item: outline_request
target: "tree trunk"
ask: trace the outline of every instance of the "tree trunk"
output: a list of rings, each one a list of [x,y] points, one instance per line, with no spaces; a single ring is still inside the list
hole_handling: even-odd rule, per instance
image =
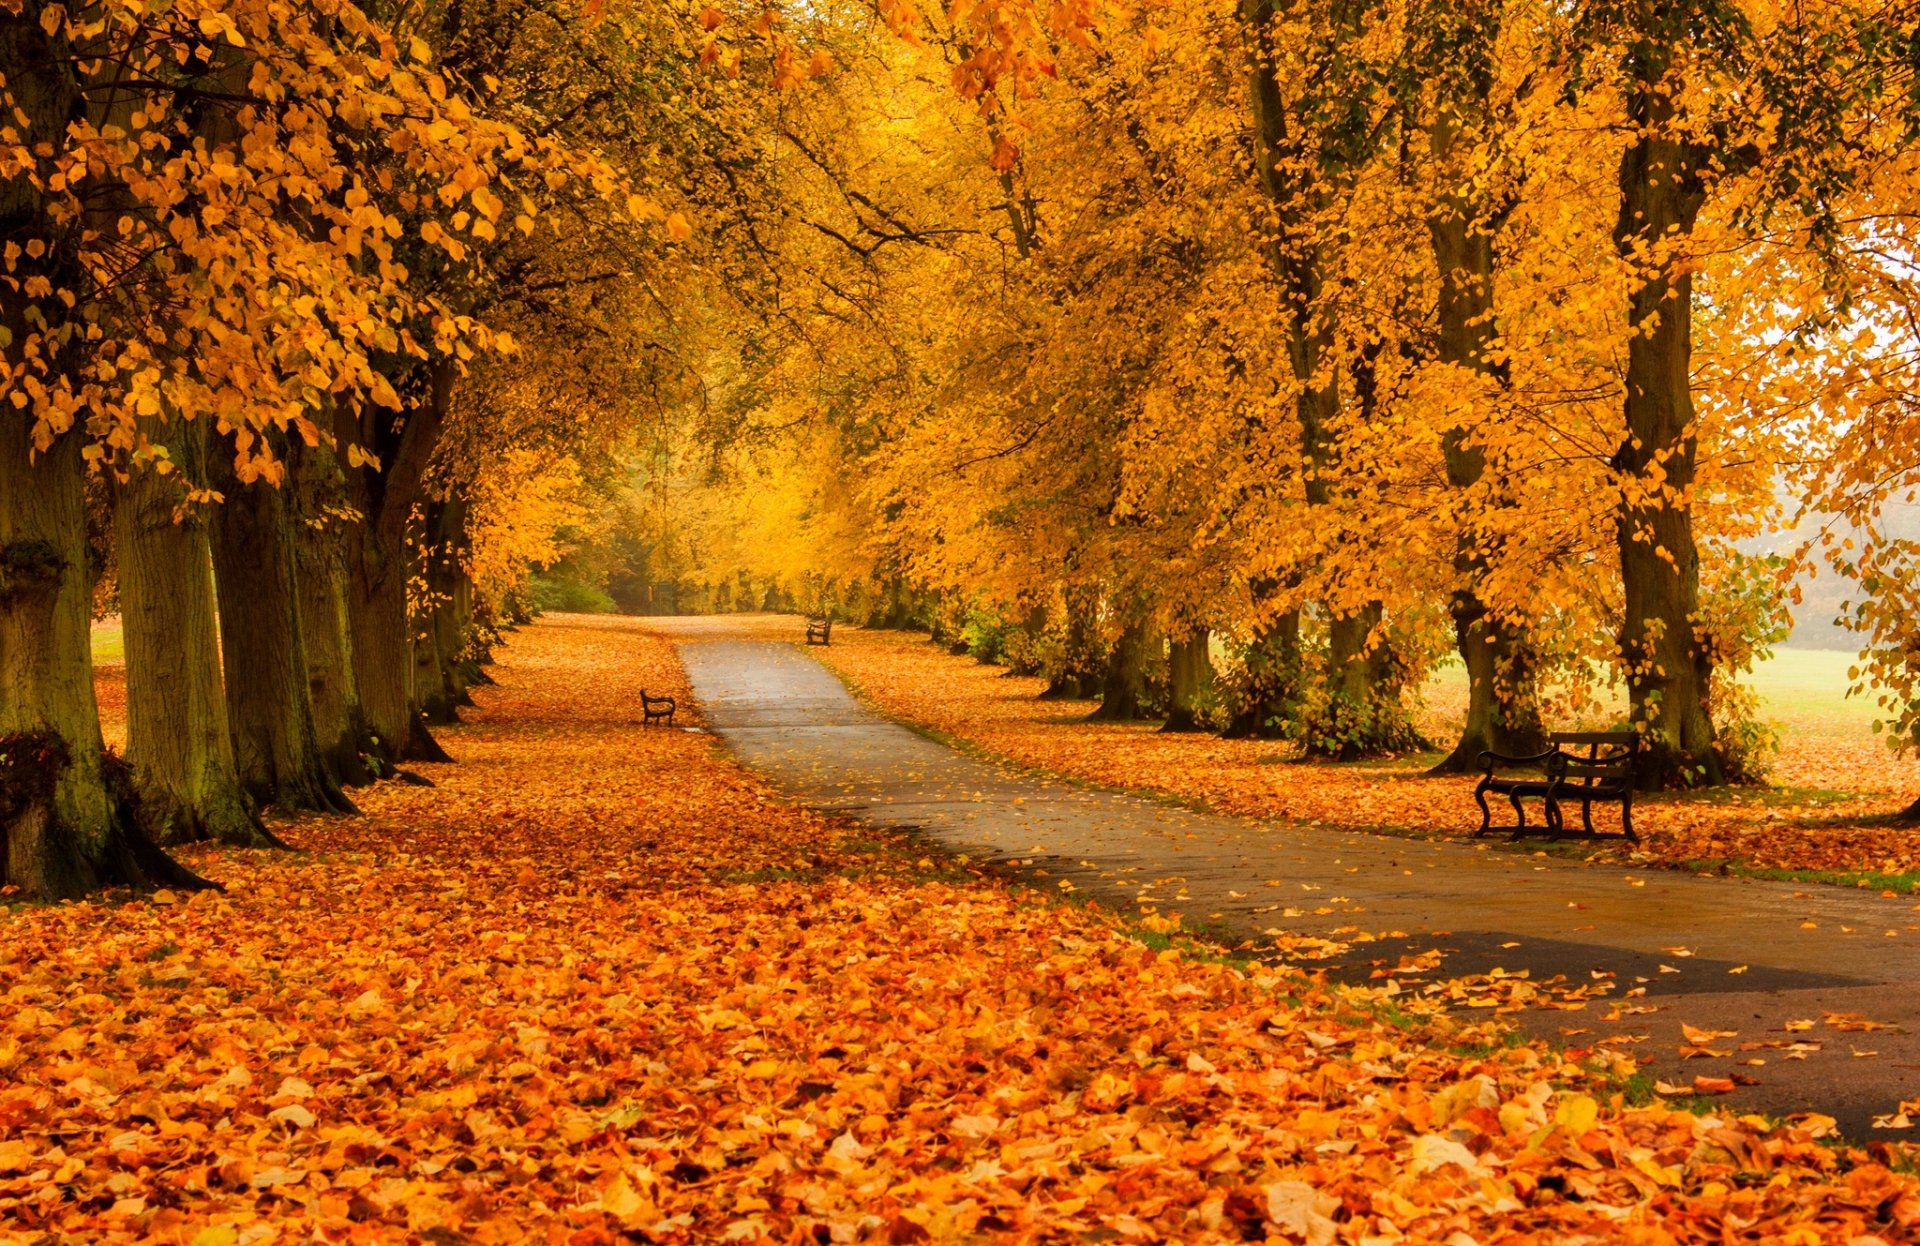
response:
[[[390,762],[405,760],[451,761],[432,738],[413,709],[413,659],[409,633],[404,551],[369,525],[356,525],[361,529],[349,553],[349,612],[354,669],[374,747]]]
[[[72,430],[36,456],[31,440],[31,415],[9,408],[0,414],[0,860],[5,884],[30,897],[49,900],[75,897],[109,885],[203,887],[209,885],[157,849],[132,816],[128,795],[110,779],[93,688],[90,643],[90,594],[86,565],[82,432]],[[0,65],[19,35],[0,19]],[[3,308],[19,342],[27,325],[16,304]]]
[[[427,722],[435,724],[457,723],[457,707],[473,704],[459,663],[466,647],[467,603],[464,566],[465,546],[464,503],[458,497],[428,505],[421,559],[428,596],[421,615],[413,624],[415,699]]]
[[[119,561],[119,589],[126,656],[127,752],[140,820],[157,843],[205,840],[250,847],[284,846],[264,828],[241,785],[232,748],[215,623],[215,593],[206,514],[186,505],[185,483],[205,481],[205,423],[177,420],[166,442],[175,471],[164,476],[142,465],[115,491],[114,522]]]
[[[1269,261],[1281,285],[1288,358],[1297,387],[1296,409],[1305,474],[1304,491],[1309,510],[1329,505],[1339,470],[1332,431],[1340,413],[1335,323],[1323,294],[1328,261],[1326,240],[1315,232],[1320,216],[1332,201],[1335,180],[1350,181],[1357,156],[1330,142],[1320,150],[1291,124],[1276,76],[1276,0],[1245,0],[1241,13],[1250,41],[1256,172],[1281,224],[1268,244]],[[1333,641],[1325,702],[1327,721],[1307,725],[1308,752],[1332,750],[1342,756],[1391,751],[1390,741],[1411,735],[1397,685],[1377,680],[1383,663],[1364,657],[1356,641],[1365,639],[1380,608],[1368,605],[1357,614],[1332,619]],[[1371,401],[1370,372],[1361,382],[1363,406]],[[1361,361],[1370,370],[1371,356]]]
[[[451,762],[422,721],[414,694],[407,591],[406,531],[449,408],[454,374],[452,363],[440,361],[424,369],[424,381],[406,377],[396,388],[415,397],[403,414],[367,409],[358,421],[339,415],[335,421],[343,442],[370,450],[382,467],[358,467],[348,477],[350,498],[360,518],[348,525],[347,565],[349,631],[354,673],[371,742],[383,761]]]
[[[1475,594],[1464,590],[1455,594],[1450,603],[1457,645],[1469,678],[1469,702],[1460,737],[1450,755],[1431,769],[1431,775],[1477,771],[1480,752],[1491,751],[1511,756],[1530,756],[1546,748],[1547,738],[1537,702],[1538,673],[1533,651],[1521,631],[1486,613]]]
[[[296,595],[292,525],[288,496],[263,481],[242,486],[229,479],[222,482],[225,496],[213,523],[213,551],[229,716],[241,785],[256,802],[285,808],[345,813],[358,812],[329,771],[320,751],[308,683],[309,671]]]
[[[1036,698],[1043,700],[1072,699],[1090,699],[1098,694],[1100,683],[1099,671],[1101,659],[1094,629],[1094,619],[1098,600],[1092,593],[1070,589],[1065,595],[1066,628],[1060,657],[1049,675],[1049,684]]]
[[[1371,602],[1354,611],[1337,612],[1330,607],[1328,664],[1320,697],[1308,699],[1308,720],[1303,722],[1305,755],[1350,761],[1423,747],[1404,700],[1405,679],[1385,638],[1374,639],[1386,615],[1382,603]],[[1376,360],[1384,345],[1376,338],[1357,352],[1352,364],[1355,399],[1361,421],[1372,422],[1377,405]],[[1309,503],[1326,504],[1332,497],[1324,475],[1331,454],[1323,451],[1306,488]]]
[[[1128,623],[1111,648],[1100,690],[1101,704],[1088,716],[1087,721],[1132,722],[1144,718],[1145,678],[1150,649],[1148,624],[1143,618],[1136,618]]]
[[[1048,623],[1048,613],[1045,604],[1037,602],[1029,605],[1023,612],[1020,623],[1014,628],[1006,646],[1006,677],[1014,677],[1039,675],[1042,671],[1041,647]]]
[[[1692,304],[1691,259],[1681,249],[1689,239],[1706,197],[1702,176],[1712,154],[1699,144],[1675,140],[1674,105],[1663,83],[1669,51],[1650,43],[1634,50],[1637,77],[1629,108],[1642,136],[1625,151],[1619,170],[1621,205],[1615,232],[1616,247],[1640,277],[1631,299],[1625,403],[1626,436],[1613,459],[1623,492],[1616,523],[1625,604],[1620,641],[1634,721],[1644,733],[1649,764],[1642,773],[1650,786],[1662,783],[1720,784],[1723,774],[1707,702],[1712,657],[1699,632],[1699,562],[1686,495],[1694,480],[1696,447],[1690,387]]]
[[[78,427],[36,447],[34,404],[0,406],[0,882],[38,899],[70,898],[110,884],[211,887],[153,845],[131,817],[125,783],[116,782],[107,765],[92,677],[90,638],[91,587],[86,546],[84,410]],[[9,121],[16,158],[35,161],[34,178],[17,169],[0,183],[0,235],[9,241],[8,281],[0,286],[0,363],[14,375],[14,398],[29,394],[28,380],[51,385],[60,379],[62,341],[71,325],[64,295],[80,284],[80,266],[71,248],[74,222],[54,222],[37,186],[66,169],[67,127],[82,110],[69,46],[41,26],[52,5],[28,3],[0,14],[0,72],[14,108]]]
[[[1196,628],[1185,637],[1171,641],[1169,648],[1170,703],[1168,716],[1162,730],[1168,732],[1195,732],[1207,729],[1197,718],[1198,707],[1211,695],[1214,675],[1209,649],[1211,632],[1205,628]]]
[[[363,786],[374,780],[364,756],[373,751],[353,669],[347,602],[345,479],[334,451],[327,445],[311,446],[293,445],[289,458],[298,521],[294,529],[297,599],[306,656],[309,693],[320,750],[333,776],[344,785]]]
[[[1223,739],[1287,739],[1299,714],[1302,690],[1299,612],[1287,611],[1256,631],[1245,656],[1232,714]]]
[[[1511,756],[1536,754],[1546,743],[1537,701],[1537,662],[1521,628],[1491,612],[1476,591],[1495,556],[1490,539],[1468,519],[1462,524],[1453,560],[1459,583],[1449,602],[1458,649],[1469,678],[1469,705],[1455,748],[1430,773],[1461,773],[1476,769],[1479,753],[1489,750]],[[1494,307],[1494,230],[1500,217],[1463,190],[1442,193],[1428,219],[1430,242],[1440,280],[1437,301],[1437,358],[1502,393],[1509,387],[1509,369],[1495,350],[1498,333]],[[1449,484],[1462,491],[1480,484],[1486,472],[1486,456],[1458,427],[1445,434],[1443,448]],[[1454,171],[1453,149],[1459,129],[1455,116],[1443,109],[1429,140],[1443,178]]]
[[[1384,611],[1377,603],[1354,613],[1333,618],[1329,624],[1329,660],[1323,699],[1310,723],[1306,724],[1305,755],[1346,761],[1412,750],[1425,745],[1409,719],[1402,699],[1403,683],[1393,652],[1384,639],[1369,646],[1370,637],[1383,621]]]

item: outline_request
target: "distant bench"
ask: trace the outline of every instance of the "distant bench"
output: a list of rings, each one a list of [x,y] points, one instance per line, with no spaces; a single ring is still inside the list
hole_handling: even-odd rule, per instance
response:
[[[1551,733],[1549,750],[1529,757],[1512,757],[1484,750],[1478,757],[1484,772],[1473,793],[1484,817],[1475,837],[1506,830],[1515,840],[1530,834],[1522,801],[1538,797],[1543,803],[1546,838],[1624,838],[1638,843],[1630,812],[1642,740],[1636,731]],[[1619,804],[1623,829],[1618,836],[1596,832],[1591,819],[1594,804]],[[1516,824],[1510,827],[1494,827],[1487,795],[1505,796],[1516,813]],[[1569,831],[1565,825],[1562,804],[1574,802],[1580,805],[1582,831]],[[1521,774],[1500,774],[1502,770],[1522,770]]]
[[[650,726],[656,721],[663,721],[667,726],[672,726],[676,705],[675,700],[669,696],[649,696],[643,689],[640,694],[643,705],[643,726]]]
[[[830,645],[830,635],[832,623],[831,617],[826,616],[810,617],[806,625],[806,644],[811,645],[817,644],[824,646]]]

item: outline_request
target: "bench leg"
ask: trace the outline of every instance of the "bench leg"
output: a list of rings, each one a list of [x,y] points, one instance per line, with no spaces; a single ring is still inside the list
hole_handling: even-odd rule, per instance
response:
[[[1624,834],[1631,842],[1638,843],[1638,837],[1632,825],[1631,812],[1631,798],[1622,801],[1622,821]]]
[[[1508,797],[1509,801],[1516,814],[1516,823],[1511,835],[1511,839],[1519,839],[1525,836],[1527,829],[1522,801],[1519,793],[1509,792]]]
[[[1475,837],[1485,836],[1491,829],[1491,812],[1486,797],[1486,787],[1484,783],[1475,787],[1474,798],[1482,813],[1482,823],[1475,833]]]

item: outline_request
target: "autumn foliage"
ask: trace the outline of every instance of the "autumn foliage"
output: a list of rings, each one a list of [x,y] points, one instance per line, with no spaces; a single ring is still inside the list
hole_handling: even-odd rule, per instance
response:
[[[1898,797],[1864,749],[1779,748],[1743,678],[1781,637],[1810,573],[1841,580],[1862,657],[1848,677],[1898,744],[1920,741],[1915,541],[1901,519],[1916,479],[1916,10],[1861,0],[1461,0],[1074,0],[352,3],[348,0],[0,0],[0,967],[0,1235],[228,1244],[261,1239],[906,1241],[966,1236],[1486,1241],[1911,1240],[1920,1224],[1910,1180],[1822,1129],[1637,1106],[1625,1074],[1365,992],[1144,945],[1100,914],[1044,904],[925,845],[794,810],[716,753],[665,640],[572,610],[788,609],[931,634],[945,654],[849,629],[827,658],[885,708],[1030,764],[1302,821],[1434,834],[1445,780],[1575,723],[1635,731],[1645,787],[1754,791],[1656,803],[1644,856],[1862,872],[1911,866]],[[679,699],[675,730],[635,722],[641,688]],[[1431,672],[1457,660],[1465,698],[1424,704]],[[1768,776],[1843,795],[1767,803]],[[1018,677],[957,676],[962,651]]]
[[[669,644],[630,624],[569,619],[516,635],[473,721],[450,735],[464,762],[434,771],[440,788],[379,787],[362,819],[281,823],[297,855],[194,849],[191,862],[228,889],[17,911],[0,932],[9,1011],[0,1033],[0,1214],[13,1231],[97,1240],[245,1241],[258,1226],[330,1239],[651,1240],[924,1240],[972,1235],[1355,1240],[1390,1232],[1413,1238],[1711,1241],[1799,1233],[1809,1240],[1903,1240],[1920,1221],[1909,1180],[1822,1143],[1811,1129],[1624,1105],[1605,1078],[1483,1023],[1395,1014],[1371,993],[1199,961],[1129,940],[1098,914],[1034,900],[903,840],[876,837],[782,805],[697,733],[639,727],[627,710],[640,688],[686,694]]]

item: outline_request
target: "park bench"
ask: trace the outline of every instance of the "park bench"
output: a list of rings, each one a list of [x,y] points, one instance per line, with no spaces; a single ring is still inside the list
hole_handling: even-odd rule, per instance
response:
[[[676,705],[675,700],[669,696],[649,696],[643,689],[640,694],[643,705],[643,726],[651,726],[656,720],[663,721],[667,726],[672,726]]]
[[[1543,801],[1546,838],[1612,838],[1593,828],[1592,809],[1596,803],[1620,805],[1623,838],[1638,842],[1630,813],[1641,741],[1636,731],[1551,733],[1549,750],[1529,757],[1512,757],[1484,750],[1478,757],[1484,772],[1473,793],[1482,813],[1482,824],[1475,837],[1507,830],[1515,840],[1529,835],[1522,801],[1534,797]],[[1494,827],[1487,795],[1505,796],[1517,815],[1513,827]],[[1567,829],[1562,805],[1575,802],[1580,805],[1581,831]],[[1502,769],[1523,771],[1518,775],[1499,773]]]
[[[811,645],[818,644],[824,646],[829,645],[832,620],[829,616],[809,617],[806,626],[806,644]]]

